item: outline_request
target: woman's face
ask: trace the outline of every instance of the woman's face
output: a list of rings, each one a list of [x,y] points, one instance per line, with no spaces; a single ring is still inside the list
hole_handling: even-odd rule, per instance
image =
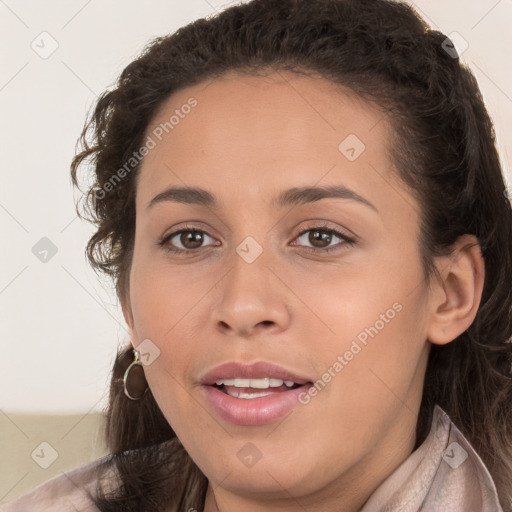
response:
[[[127,320],[132,328],[133,346],[141,345],[148,383],[160,408],[191,457],[210,481],[217,503],[257,511],[251,500],[289,500],[291,509],[345,496],[345,504],[356,507],[412,451],[429,345],[427,341],[429,295],[420,261],[418,204],[395,175],[388,152],[389,125],[383,114],[329,82],[284,72],[263,78],[232,74],[179,91],[167,99],[145,133],[148,151],[141,166],[136,195],[136,232]],[[153,199],[170,188],[202,188],[202,193],[171,192],[150,204]],[[219,374],[215,368],[231,361],[242,366]],[[208,384],[220,376],[228,380],[222,390]],[[274,364],[282,370],[267,366],[249,367],[259,362]],[[297,390],[280,380],[303,384]]]

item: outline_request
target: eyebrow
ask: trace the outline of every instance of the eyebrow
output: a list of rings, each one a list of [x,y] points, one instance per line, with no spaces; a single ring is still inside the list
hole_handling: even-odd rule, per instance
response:
[[[270,204],[272,208],[280,208],[311,203],[324,199],[330,199],[332,198],[353,200],[365,205],[378,212],[377,208],[369,201],[352,190],[342,185],[335,185],[333,186],[297,187],[291,188],[281,192],[271,200]],[[197,187],[178,187],[172,186],[157,195],[150,201],[146,207],[148,209],[159,203],[166,202],[173,202],[199,205],[214,209],[218,209],[220,205],[219,201],[211,193],[204,189]]]

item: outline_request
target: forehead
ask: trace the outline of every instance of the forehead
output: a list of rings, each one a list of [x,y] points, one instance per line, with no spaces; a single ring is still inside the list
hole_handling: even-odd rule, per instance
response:
[[[144,204],[167,184],[194,184],[217,189],[222,185],[234,192],[256,193],[265,191],[265,187],[282,188],[292,180],[299,184],[312,184],[322,179],[376,182],[382,180],[382,174],[389,174],[388,137],[390,128],[384,114],[347,89],[319,76],[304,76],[288,71],[279,71],[263,76],[242,75],[234,72],[177,91],[164,101],[147,127],[144,139],[152,138],[155,144],[142,161],[138,183],[137,201]],[[378,165],[377,175],[369,165]]]

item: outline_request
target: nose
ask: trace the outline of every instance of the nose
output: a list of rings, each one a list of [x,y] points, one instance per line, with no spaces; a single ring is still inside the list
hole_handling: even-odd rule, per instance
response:
[[[236,253],[233,255],[231,268],[217,286],[218,297],[213,310],[213,319],[215,326],[222,334],[237,337],[248,337],[263,333],[276,334],[287,329],[290,322],[289,299],[289,291],[276,276],[275,269],[269,268],[265,251],[254,261],[250,264]]]

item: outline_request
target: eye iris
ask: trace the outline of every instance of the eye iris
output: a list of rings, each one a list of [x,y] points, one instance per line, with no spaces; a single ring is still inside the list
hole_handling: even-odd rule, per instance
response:
[[[324,247],[329,245],[331,241],[332,237],[332,234],[328,232],[319,230],[315,230],[310,232],[309,236],[309,240],[312,245],[317,246],[319,245],[315,245],[316,242],[320,241],[321,243],[318,247]]]
[[[201,246],[203,241],[203,233],[196,231],[185,231],[181,233],[180,240],[184,247],[191,249],[197,248]],[[191,245],[188,245],[190,241]]]

